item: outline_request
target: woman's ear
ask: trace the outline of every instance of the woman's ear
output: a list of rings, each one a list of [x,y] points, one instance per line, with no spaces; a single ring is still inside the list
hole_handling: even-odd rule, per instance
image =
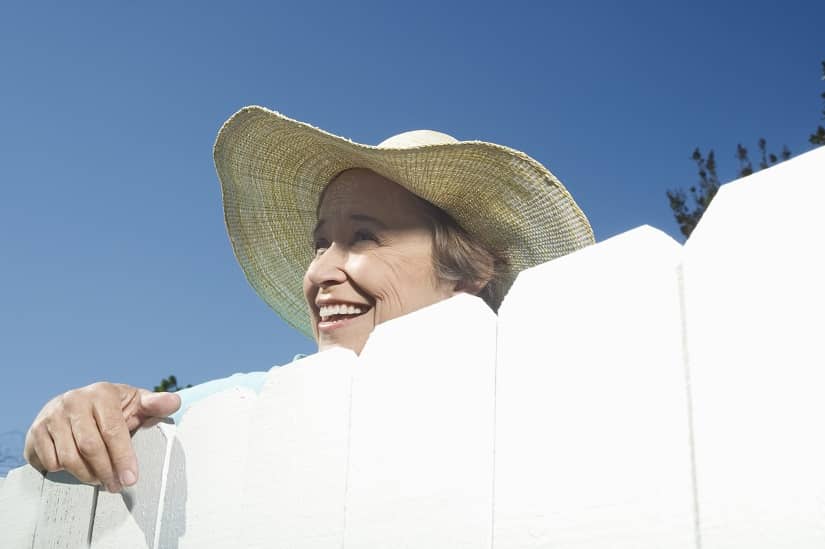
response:
[[[463,279],[456,282],[454,293],[464,292],[473,295],[477,295],[485,288],[495,275],[495,261],[493,256],[485,251],[485,253],[476,255],[475,262],[472,269],[468,269],[467,275]]]
[[[486,286],[490,279],[484,279],[482,280],[462,280],[457,282],[454,289],[454,294],[464,292],[473,295],[479,294]]]

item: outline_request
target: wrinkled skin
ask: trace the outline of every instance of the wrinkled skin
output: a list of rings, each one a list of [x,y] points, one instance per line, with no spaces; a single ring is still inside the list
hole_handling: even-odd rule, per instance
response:
[[[433,267],[431,234],[419,200],[397,184],[369,170],[353,169],[342,173],[330,183],[319,205],[319,222],[315,231],[316,253],[305,275],[303,285],[319,350],[343,346],[360,354],[369,335],[376,325],[444,299],[456,293],[455,286],[437,281]],[[114,492],[137,481],[138,466],[129,434],[142,425],[174,413],[180,407],[180,397],[172,393],[155,393],[126,385],[101,382],[63,393],[45,405],[27,433],[24,456],[35,467],[43,471],[65,470],[84,482],[99,483]],[[322,304],[357,308],[358,313],[322,318]]]
[[[113,493],[137,481],[138,468],[130,437],[131,431],[155,418],[167,417],[180,407],[180,397],[171,393],[155,393],[126,385],[100,382],[59,395],[46,404],[35,419],[26,436],[24,456],[31,465],[42,471],[66,470],[83,482],[101,484]]]
[[[328,185],[318,209],[318,222],[314,234],[316,253],[304,277],[304,291],[311,315],[314,334],[320,351],[337,346],[360,352],[376,325],[445,299],[455,293],[455,285],[437,280],[433,264],[432,232],[421,201],[401,186],[369,170],[353,169],[342,173]],[[339,304],[356,307],[362,312],[337,321],[323,321],[320,316],[320,305]]]

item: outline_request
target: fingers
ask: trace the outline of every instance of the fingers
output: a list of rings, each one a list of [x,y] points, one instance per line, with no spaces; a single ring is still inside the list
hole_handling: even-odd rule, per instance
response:
[[[120,487],[113,478],[105,447],[95,429],[80,435],[74,433],[70,425],[53,420],[50,424],[41,423],[31,428],[27,437],[24,456],[31,465],[42,472],[53,472],[65,470],[81,481],[92,484],[103,483],[109,491],[119,491]]]
[[[138,477],[138,466],[131,440],[130,433],[151,418],[168,416],[176,411],[180,406],[180,397],[172,393],[155,393],[125,385],[114,385],[119,393],[119,404],[115,407],[113,399],[97,400],[94,407],[94,417],[113,470],[115,481],[124,486],[129,486],[135,483]]]
[[[140,403],[141,415],[148,417],[166,417],[177,411],[180,407],[181,403],[180,396],[174,393],[154,393],[146,391],[141,393],[140,398]]]
[[[119,397],[117,402],[111,399],[97,401],[93,407],[93,415],[96,426],[95,430],[99,435],[103,449],[97,451],[101,462],[106,461],[109,465],[113,481],[119,485],[132,486],[137,480],[138,468],[129,430]]]
[[[24,455],[31,464],[42,471],[52,472],[64,469],[82,481],[92,483],[101,482],[112,492],[137,482],[138,466],[131,440],[130,432],[153,417],[165,417],[180,408],[180,400],[177,395],[166,393],[155,394],[126,385],[97,383],[83,388],[70,391],[50,401],[41,411],[27,434]]]
[[[99,383],[79,389],[69,391],[51,400],[41,411],[27,434],[24,456],[35,467],[44,472],[65,470],[83,482],[104,484],[109,491],[121,490],[121,483],[98,423],[95,413],[95,405],[106,410],[106,417],[114,417],[124,424],[121,412],[121,392],[115,385],[108,383]],[[107,432],[117,435],[117,427],[112,427],[112,421],[106,421]],[[123,446],[122,437],[114,436],[116,450]],[[122,429],[126,434],[128,447],[131,452],[131,444],[128,440],[128,430]],[[121,452],[117,457],[122,462]]]
[[[79,477],[75,471],[71,470],[79,479],[88,482],[100,482],[109,492],[118,492],[121,488],[121,484],[115,473],[106,447],[98,429],[96,422],[81,418],[72,418],[71,428],[74,445],[80,457],[90,472],[90,480]],[[66,470],[70,470],[67,465]]]
[[[45,426],[42,422],[36,422],[27,433],[24,450],[24,457],[32,466],[42,472],[53,472],[60,469],[52,439]]]
[[[167,417],[179,409],[181,401],[179,396],[173,393],[163,392],[153,392],[143,389],[139,389],[126,385],[119,385],[122,394],[121,401],[123,416],[126,420],[127,427],[131,433],[141,426],[146,425],[154,419]]]
[[[69,472],[79,480],[88,483],[96,483],[98,478],[89,468],[84,460],[81,456],[76,445],[70,424],[66,421],[51,421],[46,424],[48,431],[53,442],[57,458],[57,462],[59,469],[63,469]]]

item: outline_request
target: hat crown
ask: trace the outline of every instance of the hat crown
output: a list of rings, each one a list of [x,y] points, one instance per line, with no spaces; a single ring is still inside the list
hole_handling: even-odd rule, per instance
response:
[[[377,145],[378,148],[395,149],[405,149],[428,145],[435,145],[451,143],[457,143],[458,140],[447,134],[431,130],[414,130],[395,135],[388,138]]]

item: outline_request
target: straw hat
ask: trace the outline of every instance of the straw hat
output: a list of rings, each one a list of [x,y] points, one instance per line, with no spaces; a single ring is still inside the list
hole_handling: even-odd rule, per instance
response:
[[[367,168],[395,182],[450,214],[462,227],[482,243],[505,254],[511,266],[503,281],[508,288],[519,271],[577,250],[595,241],[588,220],[558,179],[541,164],[521,152],[500,145],[476,141],[460,142],[446,134],[425,130],[397,134],[376,146],[355,143],[262,107],[252,106],[239,110],[221,128],[214,147],[214,158],[222,189],[226,225],[236,256],[252,286],[264,301],[291,325],[310,337],[312,333],[301,281],[313,255],[312,231],[316,222],[316,210],[321,192],[336,175],[350,168]]]

